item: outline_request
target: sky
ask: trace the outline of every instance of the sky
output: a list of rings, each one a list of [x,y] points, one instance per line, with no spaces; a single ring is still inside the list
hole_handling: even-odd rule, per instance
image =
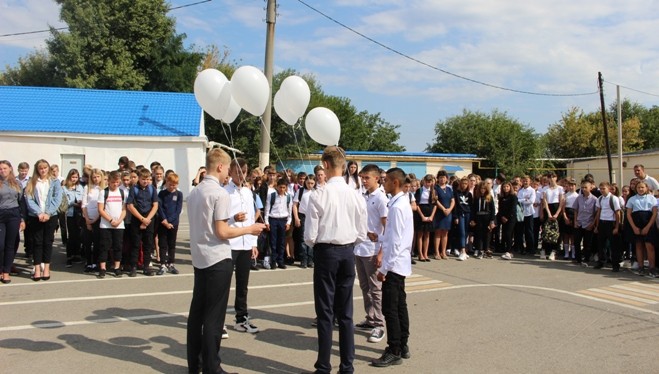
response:
[[[489,113],[496,108],[542,134],[574,105],[588,112],[599,110],[599,97],[596,93],[598,71],[603,73],[606,106],[616,101],[616,85],[621,85],[621,96],[647,106],[659,105],[659,38],[654,36],[659,28],[659,0],[538,0],[516,1],[466,0],[278,0],[274,55],[275,71],[291,68],[305,74],[313,74],[327,94],[349,98],[358,110],[379,113],[389,123],[400,126],[400,143],[407,151],[420,152],[435,140],[435,124],[468,110]],[[176,31],[187,35],[186,44],[202,49],[212,44],[229,49],[231,59],[241,65],[264,67],[266,0],[213,0],[169,12],[176,20]],[[0,0],[0,35],[66,26],[59,20],[58,4],[50,0]],[[0,37],[0,69],[17,63],[18,58],[44,46],[48,33]],[[172,7],[190,4],[201,0],[169,0]]]

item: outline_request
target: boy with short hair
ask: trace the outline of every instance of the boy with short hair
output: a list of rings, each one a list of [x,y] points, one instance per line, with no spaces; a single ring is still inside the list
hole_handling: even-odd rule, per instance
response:
[[[158,208],[158,196],[156,190],[151,183],[151,172],[147,169],[141,169],[138,173],[139,178],[138,183],[130,189],[127,204],[128,211],[132,214],[130,233],[132,246],[131,255],[131,267],[129,277],[136,277],[138,259],[141,250],[143,255],[143,271],[144,275],[150,276],[154,275],[150,268],[150,255],[154,247],[154,229],[155,223],[153,219],[157,212]]]
[[[355,325],[356,329],[371,330],[368,342],[376,343],[381,341],[385,336],[384,325],[384,318],[382,314],[382,283],[377,278],[377,269],[381,261],[381,241],[387,218],[387,197],[379,188],[379,169],[377,165],[367,164],[360,172],[362,185],[365,190],[364,197],[367,209],[367,224],[368,230],[367,235],[369,240],[355,245],[354,250],[357,276],[362,293],[366,315],[364,321]]]
[[[99,263],[99,277],[104,278],[106,274],[106,263],[109,249],[112,249],[112,258],[114,262],[114,273],[117,278],[122,276],[120,266],[122,255],[122,250],[124,230],[124,219],[126,214],[125,195],[123,190],[119,188],[121,181],[121,175],[119,171],[114,171],[109,174],[108,181],[108,187],[100,194],[98,202],[98,208],[101,218],[99,226],[100,228],[100,240],[101,248],[98,259]]]
[[[382,282],[382,289],[383,295],[382,306],[388,332],[387,347],[381,357],[370,362],[376,367],[383,367],[402,364],[402,358],[411,358],[408,346],[409,332],[409,317],[407,308],[405,286],[405,278],[411,275],[411,245],[414,233],[414,222],[409,200],[402,190],[406,174],[399,168],[392,168],[387,171],[384,184],[385,192],[392,195],[388,205],[387,221],[382,241],[382,262],[376,277]]]
[[[611,251],[612,272],[618,272],[620,267],[620,249],[615,240],[618,234],[620,203],[618,198],[610,192],[610,182],[602,182],[599,186],[601,196],[597,199],[594,229],[594,233],[598,234],[598,260],[594,268],[599,270],[603,267],[606,260],[606,244],[609,244]]]
[[[583,263],[588,264],[591,254],[591,249],[593,237],[593,231],[595,224],[595,219],[597,198],[590,192],[593,186],[589,181],[585,180],[581,184],[581,194],[579,194],[573,204],[574,214],[574,239],[575,257],[573,262],[579,264]],[[583,243],[583,252],[582,249],[582,241]]]
[[[182,211],[183,200],[183,196],[182,192],[177,190],[179,179],[178,175],[174,173],[170,173],[166,179],[165,188],[158,193],[158,220],[160,225],[158,230],[158,234],[160,250],[160,259],[161,265],[156,275],[161,275],[168,271],[173,274],[178,274],[179,272],[174,265],[175,261],[176,244],[179,222],[179,218]]]
[[[277,182],[276,187],[276,191],[269,194],[266,200],[265,217],[266,230],[270,230],[271,264],[273,271],[277,266],[281,269],[286,269],[285,256],[286,232],[289,230],[292,219],[292,198],[288,193],[288,184],[286,178],[280,178]]]

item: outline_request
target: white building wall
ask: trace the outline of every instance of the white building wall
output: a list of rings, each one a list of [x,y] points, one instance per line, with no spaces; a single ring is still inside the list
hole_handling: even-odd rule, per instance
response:
[[[116,170],[118,166],[117,161],[122,156],[126,156],[138,165],[142,164],[147,167],[153,161],[159,161],[166,170],[172,168],[180,177],[179,188],[186,198],[192,188],[191,182],[200,166],[205,164],[206,137],[165,137],[157,138],[149,137],[89,136],[77,134],[41,134],[3,133],[0,143],[0,159],[8,159],[16,170],[17,164],[24,161],[30,163],[30,175],[33,171],[34,163],[41,158],[60,166],[61,174],[64,178],[69,169],[68,165],[62,165],[62,155],[84,155],[84,163],[105,170]]]

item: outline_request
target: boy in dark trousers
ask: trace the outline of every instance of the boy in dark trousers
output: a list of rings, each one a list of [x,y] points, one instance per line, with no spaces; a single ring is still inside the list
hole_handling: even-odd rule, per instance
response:
[[[392,196],[388,204],[387,220],[382,241],[382,261],[377,273],[378,280],[382,282],[382,311],[384,315],[388,334],[387,347],[381,357],[370,361],[374,367],[386,367],[392,365],[401,365],[403,358],[407,359],[411,357],[408,345],[409,333],[409,317],[407,308],[405,286],[405,278],[411,275],[411,246],[414,233],[414,222],[408,196],[401,190],[405,180],[405,173],[399,168],[394,168],[387,171],[384,184],[385,192]]]
[[[165,188],[158,193],[158,218],[160,226],[158,230],[158,237],[159,241],[161,266],[156,275],[161,275],[168,271],[173,274],[178,274],[179,272],[174,265],[175,261],[176,244],[179,221],[179,217],[181,213],[183,204],[183,193],[177,190],[179,179],[178,175],[174,173],[170,173],[166,179],[165,184]]]
[[[114,262],[114,274],[117,278],[122,276],[120,262],[121,264],[124,229],[124,219],[126,215],[125,194],[119,187],[121,183],[121,174],[117,171],[113,171],[109,174],[108,181],[108,187],[103,191],[99,197],[98,206],[99,213],[101,217],[99,227],[101,249],[99,255],[99,277],[104,278],[106,274],[106,262],[109,250],[112,250],[112,258]]]
[[[276,191],[268,195],[266,200],[265,217],[266,230],[270,230],[270,238],[272,269],[278,267],[282,269],[287,269],[284,261],[285,254],[286,232],[289,230],[292,219],[292,198],[288,193],[288,184],[286,179],[282,178],[277,181]]]
[[[150,261],[154,246],[154,231],[155,223],[153,219],[158,210],[158,196],[155,188],[151,183],[151,172],[147,169],[141,169],[138,175],[138,183],[129,189],[129,195],[127,201],[127,207],[132,216],[130,231],[132,248],[131,253],[131,267],[129,277],[136,277],[137,266],[140,250],[142,250],[144,266],[144,275],[151,276],[155,274],[150,269]]]
[[[617,242],[618,230],[620,221],[619,219],[620,203],[618,198],[609,191],[611,185],[607,182],[603,182],[598,186],[601,194],[596,203],[596,213],[595,218],[594,233],[598,234],[597,240],[598,244],[598,260],[594,268],[599,270],[603,267],[606,260],[606,245],[608,240],[611,251],[612,272],[618,272],[620,268],[620,249]]]

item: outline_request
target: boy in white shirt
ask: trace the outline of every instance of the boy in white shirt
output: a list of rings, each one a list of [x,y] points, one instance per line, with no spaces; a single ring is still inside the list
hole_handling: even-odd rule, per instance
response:
[[[360,173],[362,185],[366,190],[364,194],[367,210],[368,241],[356,244],[354,250],[357,275],[362,293],[366,315],[365,320],[355,325],[358,330],[372,330],[367,342],[378,343],[385,337],[384,324],[384,318],[382,314],[382,283],[377,278],[377,269],[381,262],[381,246],[379,242],[382,238],[388,210],[387,205],[388,200],[383,192],[378,188],[379,170],[378,165],[370,164],[364,167]]]
[[[598,259],[597,264],[593,267],[596,269],[601,269],[606,261],[606,245],[608,240],[611,251],[612,272],[618,272],[620,267],[620,249],[616,241],[620,221],[619,220],[620,203],[618,198],[609,191],[611,185],[607,182],[602,182],[599,186],[602,195],[597,200],[596,205],[595,226],[594,231],[598,236]]]
[[[382,263],[377,274],[377,279],[383,282],[383,313],[385,317],[388,332],[387,347],[381,357],[371,361],[372,365],[378,367],[383,367],[402,364],[402,358],[411,358],[408,346],[409,332],[409,318],[407,309],[405,287],[405,278],[411,274],[411,257],[410,252],[412,240],[414,233],[413,218],[409,200],[402,190],[405,179],[405,173],[399,168],[392,168],[387,171],[384,185],[386,193],[393,195],[388,205],[387,223],[382,241]]]
[[[101,248],[98,259],[99,263],[99,277],[104,278],[106,274],[106,263],[109,249],[112,249],[112,258],[114,262],[114,273],[116,277],[122,277],[120,262],[121,262],[124,230],[124,219],[126,215],[125,195],[123,190],[119,188],[121,181],[121,174],[117,171],[112,171],[108,177],[108,187],[102,192],[98,202],[98,208],[100,215],[100,240]]]
[[[276,191],[269,194],[266,200],[265,217],[266,230],[270,231],[271,260],[272,262],[271,267],[273,270],[277,268],[286,269],[285,258],[286,232],[290,229],[290,225],[292,221],[292,198],[288,193],[288,184],[286,179],[282,178],[277,181]]]

